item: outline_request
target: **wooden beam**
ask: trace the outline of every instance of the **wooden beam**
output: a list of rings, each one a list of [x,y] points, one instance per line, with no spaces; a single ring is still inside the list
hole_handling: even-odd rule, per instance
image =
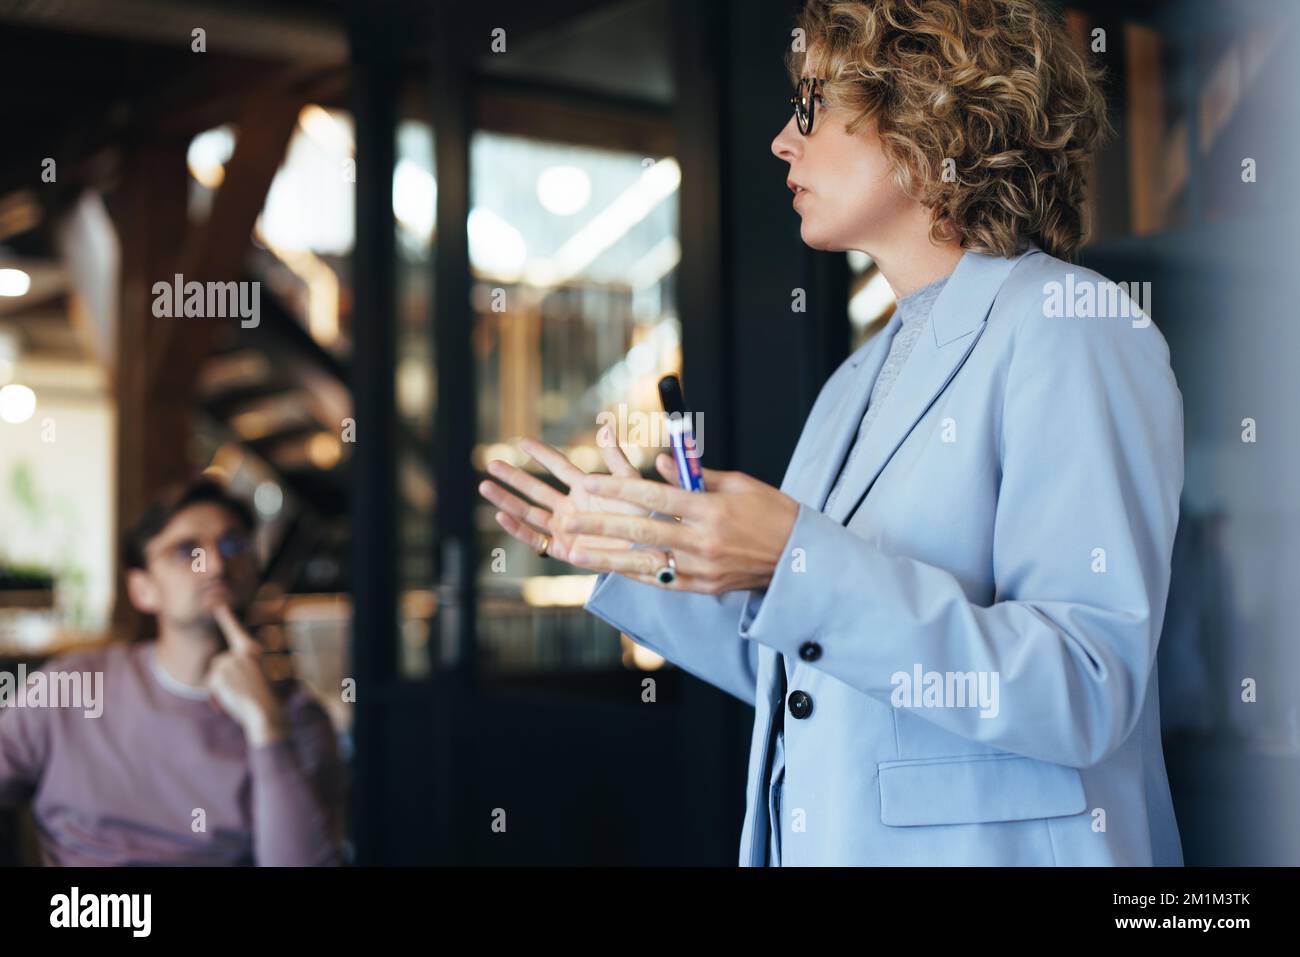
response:
[[[300,99],[271,95],[249,104],[241,119],[239,140],[207,222],[191,229],[187,220],[189,182],[185,158],[188,136],[165,137],[137,148],[128,159],[118,226],[123,248],[123,284],[116,353],[115,386],[117,402],[118,537],[164,487],[191,477],[195,466],[188,456],[194,431],[195,383],[220,322],[239,323],[239,318],[161,318],[153,316],[154,284],[180,273],[185,281],[241,281],[250,234],[275,172],[281,162],[301,104]],[[113,628],[121,638],[140,638],[143,621],[128,604],[120,575]]]
[[[238,142],[206,223],[191,231],[173,269],[161,271],[156,280],[171,282],[175,273],[181,274],[184,282],[241,282],[251,233],[263,205],[272,180],[281,163],[303,102],[299,98],[274,94],[249,103],[240,121]],[[197,320],[160,320],[154,333],[159,348],[152,361],[151,379],[160,394],[188,397],[200,364],[210,351],[219,322],[238,323],[238,318]]]
[[[160,488],[187,475],[186,440],[189,424],[185,407],[175,404],[157,402],[150,378],[157,320],[152,316],[152,285],[174,255],[185,230],[187,175],[185,160],[186,142],[179,140],[139,147],[133,154],[122,190],[118,227],[122,251],[122,298],[117,336],[114,382],[117,412],[117,477],[116,540],[133,523]],[[118,637],[130,640],[142,637],[143,618],[129,604],[124,587],[124,574],[119,574],[112,625]]]
[[[485,130],[546,141],[573,143],[604,149],[639,152],[646,156],[657,157],[676,154],[676,145],[671,110],[633,101],[596,97],[589,94],[579,98],[573,90],[485,78],[476,83],[474,98],[474,124],[476,130]]]
[[[1152,30],[1134,22],[1125,25],[1125,64],[1127,71],[1130,197],[1131,232],[1136,236],[1159,232],[1168,225],[1168,199],[1171,192],[1164,179],[1172,174],[1179,185],[1186,180],[1187,167],[1172,172],[1166,165],[1165,107],[1160,36]]]

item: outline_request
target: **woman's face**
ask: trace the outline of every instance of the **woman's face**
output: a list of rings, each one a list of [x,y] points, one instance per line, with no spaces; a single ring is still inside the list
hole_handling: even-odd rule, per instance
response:
[[[872,253],[874,247],[898,234],[906,224],[914,222],[921,207],[893,182],[890,164],[882,151],[873,119],[852,136],[844,129],[849,118],[844,111],[818,100],[815,104],[811,134],[803,135],[793,114],[772,143],[772,153],[789,164],[788,180],[802,188],[792,195],[795,208],[802,218],[801,237],[807,245],[821,250],[836,251],[854,249]],[[815,50],[805,58],[804,76],[817,76]]]

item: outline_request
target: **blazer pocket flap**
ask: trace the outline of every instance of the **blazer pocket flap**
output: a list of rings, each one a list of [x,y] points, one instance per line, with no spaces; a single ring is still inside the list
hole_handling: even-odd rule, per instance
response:
[[[1076,768],[1017,755],[989,755],[882,762],[878,766],[881,822],[890,826],[939,825],[1007,821],[1072,815],[1085,811],[1086,801],[1081,776]]]

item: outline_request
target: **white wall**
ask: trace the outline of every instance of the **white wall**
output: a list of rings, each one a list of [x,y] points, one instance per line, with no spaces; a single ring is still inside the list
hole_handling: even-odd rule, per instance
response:
[[[114,411],[101,378],[92,368],[78,363],[19,362],[11,380],[32,387],[38,399],[34,415],[22,424],[0,423],[0,563],[49,566],[64,571],[57,585],[57,599],[63,626],[75,630],[104,628],[109,622],[116,570],[113,512],[116,492]],[[30,479],[27,486],[36,509],[28,508],[27,497],[15,490],[15,483],[24,472]],[[78,584],[75,575],[85,576]]]

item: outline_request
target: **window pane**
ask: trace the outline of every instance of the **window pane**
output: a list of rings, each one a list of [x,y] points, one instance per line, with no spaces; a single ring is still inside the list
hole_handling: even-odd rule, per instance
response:
[[[398,427],[396,440],[398,620],[399,628],[398,670],[403,677],[414,678],[425,676],[440,657],[429,645],[433,639],[436,602],[433,547],[435,491],[432,467],[435,402],[435,364],[432,322],[435,197],[434,136],[429,123],[406,118],[398,123],[392,198],[396,246],[397,322],[394,387]],[[412,109],[419,109],[419,96],[413,96]]]
[[[603,412],[613,413],[622,432],[659,414],[657,383],[659,376],[680,370],[680,327],[675,308],[675,268],[681,253],[677,238],[677,187],[681,175],[675,160],[479,132],[472,141],[469,237],[473,275],[479,440],[473,465],[482,474],[489,459],[502,458],[549,480],[514,444],[529,435],[555,446],[585,471],[607,471],[594,439]],[[581,610],[595,578],[539,556],[504,532],[494,519],[495,508],[484,500],[476,517],[481,543],[479,643],[484,667],[506,669],[601,667],[631,660],[631,651],[605,623]],[[624,445],[632,463],[649,476],[655,449]]]

